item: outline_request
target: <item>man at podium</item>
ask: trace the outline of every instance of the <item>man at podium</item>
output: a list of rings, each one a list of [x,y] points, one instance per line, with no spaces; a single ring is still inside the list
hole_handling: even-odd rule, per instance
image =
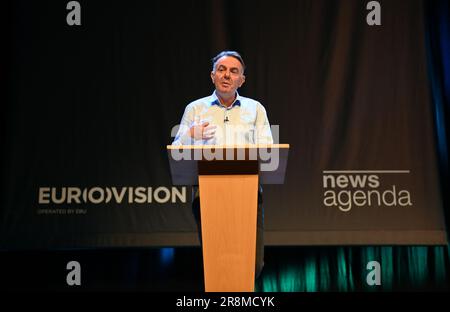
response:
[[[177,134],[172,145],[225,145],[248,144],[273,144],[272,134],[266,112],[262,104],[255,100],[240,95],[237,91],[245,82],[245,64],[240,54],[234,51],[223,51],[212,59],[212,69],[210,76],[215,89],[212,95],[198,99],[188,104],[184,112]],[[264,265],[264,243],[263,239],[264,223],[264,213],[262,205],[262,188],[259,187],[258,197],[255,278],[259,276]],[[194,188],[194,197],[192,209],[198,228],[200,243],[201,236],[200,202],[198,188]],[[226,193],[226,184],[223,189]]]

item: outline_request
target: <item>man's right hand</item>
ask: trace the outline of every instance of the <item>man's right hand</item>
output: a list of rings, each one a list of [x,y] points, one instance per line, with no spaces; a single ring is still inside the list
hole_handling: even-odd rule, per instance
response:
[[[215,134],[216,130],[216,126],[212,125],[209,124],[209,122],[205,122],[200,125],[195,125],[191,126],[190,131],[190,136],[196,140],[200,140],[201,139],[205,140],[213,138]]]

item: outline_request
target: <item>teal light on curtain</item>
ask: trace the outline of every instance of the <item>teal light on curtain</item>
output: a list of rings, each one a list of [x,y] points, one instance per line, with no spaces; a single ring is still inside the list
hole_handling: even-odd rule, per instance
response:
[[[295,247],[290,250],[289,265],[285,262],[287,257],[283,254],[279,254],[272,259],[268,259],[268,264],[256,286],[256,291],[267,292],[304,292],[335,291],[342,292],[361,291],[378,292],[412,290],[439,290],[448,289],[447,269],[449,260],[446,246],[368,246],[366,247]],[[369,285],[366,280],[368,274],[372,271],[367,269],[367,264],[371,261],[377,261],[380,265],[381,285]]]

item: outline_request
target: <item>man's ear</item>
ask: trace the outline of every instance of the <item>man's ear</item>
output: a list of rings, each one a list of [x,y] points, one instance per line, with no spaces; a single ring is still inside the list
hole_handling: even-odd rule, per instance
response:
[[[245,75],[242,75],[241,82],[239,86],[240,87],[244,84],[245,80]]]
[[[211,71],[211,72],[210,76],[213,84],[214,84],[214,71]]]

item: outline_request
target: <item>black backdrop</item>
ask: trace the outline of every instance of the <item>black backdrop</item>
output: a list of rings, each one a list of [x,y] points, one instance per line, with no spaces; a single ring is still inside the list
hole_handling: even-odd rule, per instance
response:
[[[427,82],[422,1],[382,1],[382,26],[366,25],[366,1],[283,1],[278,3],[255,1],[80,1],[82,26],[67,26],[66,1],[14,1],[10,6],[11,22],[7,98],[3,116],[2,194],[0,215],[2,247],[59,247],[189,245],[196,243],[195,227],[189,208],[190,192],[185,188],[186,202],[148,203],[126,202],[39,203],[39,190],[48,187],[62,193],[64,187],[103,192],[108,188],[172,188],[164,146],[171,142],[170,129],[177,124],[187,103],[212,92],[209,76],[210,58],[224,48],[241,51],[247,65],[247,82],[240,92],[261,101],[267,109],[271,123],[280,126],[280,142],[292,145],[285,186],[266,186],[265,197],[267,244],[444,244],[445,236],[437,174],[432,113]],[[410,193],[410,205],[368,204],[343,212],[336,206],[324,206],[324,170],[361,170],[365,171],[404,170],[401,174],[376,173],[380,182],[379,192],[396,188]],[[343,196],[360,189],[367,194],[371,189],[367,185],[360,188],[344,187]]]

